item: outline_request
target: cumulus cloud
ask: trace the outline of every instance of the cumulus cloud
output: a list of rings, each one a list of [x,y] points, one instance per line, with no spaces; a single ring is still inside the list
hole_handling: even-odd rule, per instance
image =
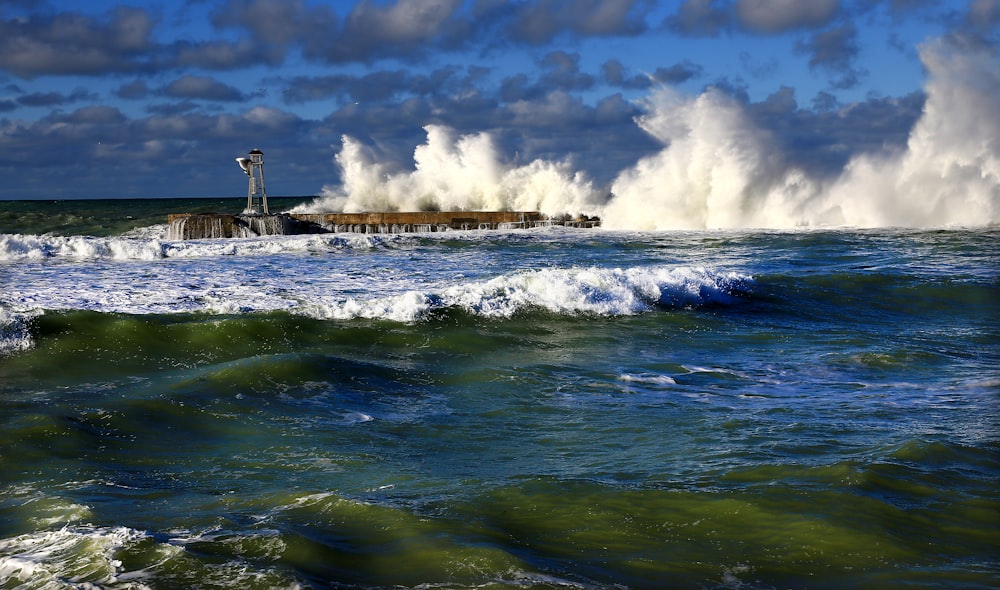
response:
[[[401,69],[371,71],[362,75],[339,74],[327,76],[300,76],[288,80],[283,96],[286,103],[296,104],[333,98],[356,103],[382,102],[412,96],[440,97],[471,92],[475,82],[482,74],[481,68],[474,67],[464,68],[448,66],[423,74]]]
[[[246,38],[233,41],[204,41],[200,42],[178,41],[162,49],[163,60],[171,66],[183,68],[192,67],[214,70],[242,69],[254,65],[278,65],[282,63],[287,49],[283,46],[276,46],[259,43]]]
[[[585,90],[594,86],[595,79],[592,75],[581,72],[579,65],[580,59],[580,54],[571,54],[564,51],[553,51],[544,56],[540,63],[547,70],[543,76],[542,80],[545,85],[551,88],[556,88],[564,90]]]
[[[134,81],[121,85],[115,93],[118,97],[126,99],[141,99],[146,97],[151,93],[147,84],[144,80],[134,80]]]
[[[1000,24],[1000,0],[972,0],[969,5],[969,9],[967,17],[969,23],[976,27],[986,28]]]
[[[97,96],[83,88],[77,88],[68,94],[60,92],[42,92],[28,93],[18,97],[16,102],[21,105],[31,107],[55,107],[74,103],[85,100],[92,100]]]
[[[221,27],[241,27],[251,32],[254,39],[259,43],[271,46],[286,46],[316,35],[329,35],[334,31],[338,20],[335,14],[325,6],[310,7],[305,4],[304,0],[228,0],[215,12],[214,23]]]

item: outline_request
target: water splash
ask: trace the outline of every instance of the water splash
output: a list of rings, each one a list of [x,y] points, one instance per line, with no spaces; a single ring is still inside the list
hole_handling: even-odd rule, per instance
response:
[[[569,163],[538,160],[519,167],[504,161],[491,135],[487,133],[459,135],[447,126],[431,125],[425,127],[427,141],[414,150],[415,170],[394,173],[388,165],[379,161],[375,153],[358,141],[348,136],[342,138],[343,149],[335,158],[341,170],[342,185],[324,187],[320,199],[292,210],[301,213],[317,212],[494,210],[539,211],[550,216],[597,214],[604,203],[604,197],[583,173],[573,171]]]
[[[638,125],[667,146],[619,175],[611,188],[615,196],[604,211],[605,227],[634,229],[769,228],[849,226],[858,227],[914,227],[981,226],[1000,223],[1000,68],[995,55],[984,50],[962,50],[942,40],[923,47],[920,55],[928,71],[927,98],[923,114],[911,132],[906,149],[880,154],[861,154],[852,159],[839,177],[831,181],[818,180],[787,164],[771,135],[755,126],[740,104],[714,89],[692,99],[670,90],[659,91],[646,101],[648,114],[638,119]]]
[[[841,177],[825,196],[824,204],[831,209],[840,209],[844,224],[864,226],[905,226],[909,227],[982,226],[1000,223],[1000,65],[995,54],[984,50],[963,51],[954,45],[939,41],[922,47],[921,58],[928,71],[927,98],[923,114],[911,132],[905,151],[887,156],[863,155],[852,160]]]
[[[786,165],[770,135],[753,124],[742,106],[734,99],[715,89],[710,89],[698,97],[690,98],[670,89],[661,89],[644,102],[648,114],[636,120],[642,129],[665,144],[665,148],[619,174],[611,186],[614,197],[603,212],[603,223],[608,228],[649,230],[757,227],[788,227],[803,224],[801,202],[816,190],[814,181]]]
[[[920,55],[928,73],[924,112],[911,132],[906,149],[855,156],[836,178],[816,178],[790,164],[773,135],[755,125],[742,103],[713,88],[694,98],[668,88],[658,90],[641,103],[647,113],[635,122],[665,147],[618,174],[611,186],[611,198],[566,162],[535,161],[523,167],[505,163],[489,133],[459,136],[453,129],[435,125],[425,127],[428,141],[414,149],[414,171],[394,172],[362,144],[346,135],[336,161],[342,172],[342,185],[324,187],[322,197],[296,212],[399,210],[536,210],[551,216],[600,216],[605,228],[644,230],[828,227],[980,227],[1000,223],[1000,66],[995,52],[941,40],[923,46]]]

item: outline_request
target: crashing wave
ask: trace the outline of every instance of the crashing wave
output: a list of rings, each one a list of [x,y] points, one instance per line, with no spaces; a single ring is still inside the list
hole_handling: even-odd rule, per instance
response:
[[[477,316],[492,318],[507,318],[531,309],[539,309],[558,314],[573,315],[583,314],[605,316],[635,315],[658,308],[694,307],[711,304],[730,304],[751,293],[754,283],[752,276],[703,268],[662,266],[621,269],[548,269],[502,276],[486,281],[453,286],[438,292],[425,293],[414,291],[391,297],[366,300],[352,299],[328,303],[316,302],[306,305],[305,314],[324,319],[352,319],[356,318],[385,319],[406,322],[419,321],[437,310],[456,308]]]

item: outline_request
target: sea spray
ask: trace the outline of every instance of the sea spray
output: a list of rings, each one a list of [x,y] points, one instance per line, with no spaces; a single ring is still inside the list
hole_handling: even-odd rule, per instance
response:
[[[925,108],[904,149],[855,155],[841,173],[831,178],[818,178],[792,165],[772,134],[754,123],[744,104],[713,87],[694,97],[661,87],[639,103],[646,111],[635,122],[665,147],[617,174],[608,191],[596,188],[583,172],[573,171],[569,163],[538,160],[522,166],[505,163],[489,133],[458,135],[452,128],[436,125],[426,126],[427,141],[415,149],[413,171],[397,171],[357,139],[345,136],[336,161],[341,170],[341,185],[324,187],[321,199],[294,209],[301,212],[453,209],[536,210],[551,216],[601,216],[605,228],[627,230],[853,227],[980,227],[1000,223],[1000,67],[995,52],[940,39],[923,46],[920,56],[928,72]]]
[[[922,46],[920,54],[929,76],[926,87],[927,97],[923,114],[911,132],[905,151],[886,155],[862,155],[854,158],[823,200],[825,207],[839,209],[844,225],[872,227],[887,226],[923,227],[958,226],[983,226],[1000,222],[1000,64],[995,53],[982,49],[961,49],[942,40]]]
[[[710,89],[698,97],[690,98],[670,89],[660,89],[644,102],[648,114],[637,119],[638,126],[667,146],[658,153],[645,158],[618,176],[611,187],[614,197],[602,215],[608,228],[648,230],[759,227],[788,227],[802,224],[803,220],[797,206],[788,205],[815,191],[812,181],[785,164],[769,134],[755,127],[741,105],[734,99],[715,89]]]
[[[536,160],[526,165],[516,165],[503,161],[491,136],[485,133],[458,136],[453,129],[438,125],[427,125],[427,141],[414,150],[414,171],[395,171],[387,163],[379,162],[376,152],[349,136],[342,137],[342,149],[334,158],[341,171],[342,185],[324,187],[320,198],[313,203],[295,208],[292,212],[326,212],[464,210],[505,210],[538,211],[550,216],[598,214],[605,198],[584,174],[572,170],[569,163]]]
[[[911,132],[905,151],[856,155],[836,180],[815,179],[788,164],[768,132],[755,126],[740,103],[713,88],[692,99],[665,88],[646,100],[647,114],[637,120],[638,125],[666,146],[619,175],[611,188],[615,196],[603,213],[605,227],[623,229],[791,228],[796,226],[909,227],[980,226],[998,223],[1000,216],[1000,67],[995,54],[939,41],[923,46],[920,56],[929,73],[925,111]]]

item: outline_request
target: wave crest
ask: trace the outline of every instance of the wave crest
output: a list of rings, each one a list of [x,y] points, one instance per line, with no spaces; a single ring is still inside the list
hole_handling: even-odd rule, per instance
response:
[[[437,311],[451,308],[459,309],[476,316],[491,318],[508,318],[525,311],[539,309],[558,314],[573,315],[586,314],[604,316],[633,315],[661,307],[672,308],[694,307],[711,304],[731,304],[750,294],[754,285],[753,277],[733,272],[723,272],[697,267],[637,267],[625,269],[548,269],[497,277],[491,280],[453,286],[436,293],[409,292],[396,296],[369,300],[349,299],[345,301],[311,304],[305,313],[321,319],[387,319],[405,322],[418,321]]]

